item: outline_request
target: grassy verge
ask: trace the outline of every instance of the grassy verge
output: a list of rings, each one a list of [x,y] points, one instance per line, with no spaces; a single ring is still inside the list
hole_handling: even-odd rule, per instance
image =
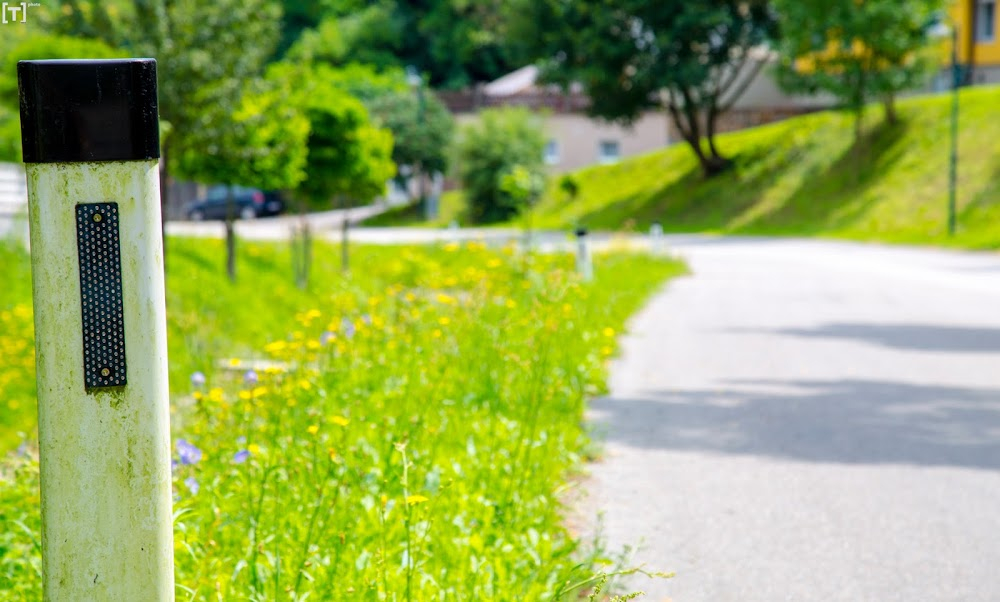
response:
[[[360,223],[360,227],[404,227],[411,226],[434,227],[445,227],[454,221],[461,225],[469,225],[466,213],[465,201],[460,191],[447,191],[442,194],[439,200],[438,217],[434,220],[429,221],[425,220],[423,207],[419,204],[412,204],[394,208],[386,212],[367,219]]]
[[[564,526],[559,493],[588,443],[581,422],[586,398],[603,390],[606,362],[615,351],[615,335],[648,294],[682,268],[674,262],[621,252],[599,257],[595,282],[585,285],[575,277],[570,256],[523,257],[473,244],[426,248],[354,248],[354,273],[344,278],[333,269],[335,248],[319,247],[314,289],[304,292],[291,287],[287,254],[273,245],[245,244],[238,284],[221,281],[221,242],[172,240],[168,279],[173,415],[178,464],[174,472],[178,600],[572,600],[566,584],[586,581],[598,559],[583,552]],[[0,468],[0,524],[13,526],[0,530],[0,598],[13,601],[39,599],[37,464],[30,451],[9,457]],[[277,361],[276,367],[252,372],[228,357]],[[25,257],[7,254],[1,260],[26,274]],[[26,289],[3,300],[27,308]],[[16,354],[26,364],[30,346],[24,343]]]
[[[574,174],[581,191],[572,202],[552,184],[534,216],[540,227],[564,228],[579,223],[593,228],[616,229],[631,226],[644,229],[657,220],[668,230],[764,234],[820,235],[893,242],[946,244],[968,247],[1000,247],[1000,121],[994,117],[1000,98],[999,87],[977,87],[961,91],[958,199],[959,233],[954,239],[947,236],[946,224],[951,97],[947,94],[900,101],[900,124],[885,126],[878,108],[870,108],[864,138],[854,141],[851,115],[843,112],[822,112],[766,126],[718,136],[721,152],[735,159],[735,170],[707,181],[703,179],[689,150],[683,144],[614,165],[585,169]]]

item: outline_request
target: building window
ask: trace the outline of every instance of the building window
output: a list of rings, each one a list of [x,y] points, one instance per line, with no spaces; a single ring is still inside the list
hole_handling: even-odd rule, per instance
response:
[[[620,146],[618,141],[610,140],[603,140],[599,142],[598,154],[598,158],[601,163],[614,163],[620,160]]]
[[[550,165],[557,165],[560,161],[559,146],[556,140],[551,139],[546,142],[543,157],[545,164]]]
[[[976,4],[976,23],[975,40],[978,42],[991,42],[995,40],[996,26],[996,0],[978,0]]]

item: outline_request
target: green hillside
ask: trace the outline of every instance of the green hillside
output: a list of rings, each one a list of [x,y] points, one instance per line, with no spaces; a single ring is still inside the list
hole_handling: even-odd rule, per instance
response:
[[[868,110],[864,139],[854,143],[852,115],[844,112],[824,112],[717,137],[721,152],[735,159],[736,168],[718,178],[704,180],[689,149],[683,144],[609,166],[592,167],[573,174],[580,186],[578,197],[572,202],[553,180],[533,219],[539,227],[564,228],[579,224],[598,229],[645,228],[659,220],[667,231],[705,231],[729,233],[818,235],[898,242],[948,244],[970,247],[1000,247],[1000,87],[981,87],[962,91],[959,144],[958,235],[949,240],[946,231],[951,96],[944,94],[899,102],[900,124],[886,127],[878,107]]]

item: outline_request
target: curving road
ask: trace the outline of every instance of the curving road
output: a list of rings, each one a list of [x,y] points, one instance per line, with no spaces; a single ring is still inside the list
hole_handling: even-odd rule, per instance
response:
[[[677,572],[671,580],[634,579],[627,584],[648,593],[646,600],[683,602],[866,601],[1000,601],[1000,256],[799,240],[670,237],[671,247],[688,260],[694,275],[673,282],[634,319],[612,372],[611,395],[592,404],[593,420],[606,437],[605,458],[593,466],[588,513],[604,512],[603,529],[612,549],[642,543],[633,560],[653,569]]]

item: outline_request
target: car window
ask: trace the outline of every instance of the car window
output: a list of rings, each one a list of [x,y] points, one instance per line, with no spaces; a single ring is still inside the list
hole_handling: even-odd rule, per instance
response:
[[[222,186],[213,186],[208,189],[206,197],[207,200],[212,201],[220,201],[225,200],[226,196],[226,187]]]

